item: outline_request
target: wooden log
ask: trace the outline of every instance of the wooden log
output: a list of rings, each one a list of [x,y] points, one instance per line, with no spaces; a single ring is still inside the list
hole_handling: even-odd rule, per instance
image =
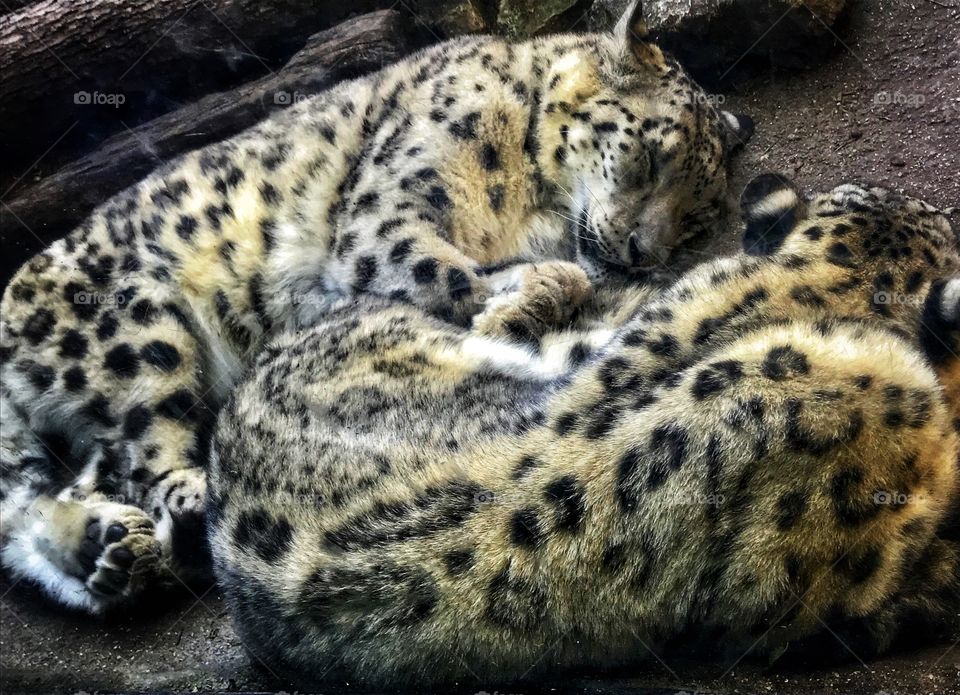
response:
[[[74,123],[81,122],[59,146],[84,144],[70,141],[78,135],[103,137],[123,129],[119,119],[135,125],[206,93],[220,91],[278,68],[313,34],[352,15],[389,5],[386,0],[352,0],[348,3],[311,0],[39,0],[0,16],[0,138],[8,166],[31,163]]]
[[[314,36],[280,71],[224,92],[208,95],[191,104],[106,140],[98,149],[0,203],[0,242],[5,250],[0,277],[5,280],[21,263],[54,239],[64,236],[97,205],[140,179],[161,163],[182,153],[234,135],[277,110],[285,108],[304,95],[315,94],[336,83],[376,69],[404,56],[413,47],[407,18],[396,11],[382,11],[354,18]]]
[[[0,5],[0,15],[13,13],[21,10],[28,5],[35,1],[33,0],[4,0]]]

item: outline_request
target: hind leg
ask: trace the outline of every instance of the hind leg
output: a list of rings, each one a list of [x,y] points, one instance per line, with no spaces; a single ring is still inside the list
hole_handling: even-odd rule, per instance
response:
[[[42,492],[58,499],[95,499],[97,494],[126,509],[124,518],[146,519],[152,524],[151,539],[160,547],[158,570],[118,592],[113,603],[131,599],[148,580],[177,584],[207,573],[202,517],[205,494],[204,464],[207,433],[212,417],[210,402],[221,393],[208,387],[200,346],[181,315],[155,304],[129,319],[136,306],[101,308],[93,331],[65,312],[43,339],[29,346],[13,332],[4,335],[14,357],[2,366],[4,411],[14,412],[21,426],[14,428],[3,423],[3,474],[7,491],[28,498]],[[35,528],[51,551],[42,557],[74,557],[77,534],[50,530],[73,525],[31,526],[24,523],[21,528]],[[101,606],[81,599],[79,605],[55,588],[63,582],[49,580],[55,572],[33,576],[21,566],[17,573],[37,579],[59,601],[97,611]],[[21,530],[16,554],[4,553],[4,565],[35,556],[33,536]],[[54,438],[67,443],[58,456],[30,443],[30,436],[37,441]],[[75,564],[65,560],[60,566],[74,579],[80,576]],[[75,516],[96,517],[92,512],[75,510]],[[58,520],[70,516],[58,511]]]
[[[208,384],[203,378],[205,374],[195,339],[180,326],[163,325],[163,316],[155,326],[125,336],[125,340],[142,356],[139,374],[132,389],[115,393],[118,427],[111,433],[109,444],[118,463],[115,472],[108,466],[101,466],[97,476],[99,485],[125,496],[144,511],[156,524],[156,537],[162,551],[161,582],[179,585],[207,575],[207,555],[204,541],[203,516],[206,493],[205,467],[214,412],[212,407],[224,385]]]

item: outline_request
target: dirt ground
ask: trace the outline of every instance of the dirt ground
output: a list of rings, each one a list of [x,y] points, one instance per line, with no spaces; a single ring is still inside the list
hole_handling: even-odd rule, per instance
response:
[[[960,0],[860,0],[855,6],[837,52],[830,61],[803,74],[767,73],[739,85],[723,106],[752,114],[758,123],[757,134],[737,166],[736,187],[761,170],[774,170],[790,174],[810,191],[845,181],[867,181],[904,189],[941,206],[960,205]],[[194,692],[199,690],[266,691],[284,687],[246,656],[215,589],[200,596],[188,595],[152,607],[152,615],[127,617],[106,623],[80,616],[65,617],[39,600],[29,588],[0,582],[0,691],[50,692],[157,690]],[[732,666],[649,661],[649,666],[630,675],[601,680],[571,678],[530,689],[517,686],[498,689],[484,683],[463,683],[462,692],[560,692],[604,694],[650,693],[829,693],[907,695],[960,693],[960,617],[956,641],[918,647],[866,665],[853,653],[847,665],[823,670],[791,671],[771,670],[747,658]],[[686,263],[736,247],[739,240],[734,233],[710,240],[684,254]],[[319,692],[336,693],[350,684],[332,684]]]

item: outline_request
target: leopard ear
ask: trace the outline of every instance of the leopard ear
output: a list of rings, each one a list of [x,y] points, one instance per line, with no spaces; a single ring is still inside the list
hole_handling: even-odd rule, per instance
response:
[[[734,114],[728,111],[721,111],[721,115],[724,125],[724,129],[725,139],[728,151],[732,152],[744,147],[751,138],[755,129],[755,125],[753,119],[749,116],[745,114]]]
[[[774,253],[782,244],[787,235],[805,215],[806,205],[796,185],[784,176],[772,173],[767,173],[758,176],[749,182],[742,193],[740,203],[745,226],[743,241],[743,250],[750,255],[766,255]]]
[[[652,63],[660,65],[664,62],[662,53],[649,39],[649,32],[647,24],[643,17],[643,5],[642,0],[631,0],[614,29],[614,34],[620,45],[620,50],[625,57],[630,57],[644,64]]]

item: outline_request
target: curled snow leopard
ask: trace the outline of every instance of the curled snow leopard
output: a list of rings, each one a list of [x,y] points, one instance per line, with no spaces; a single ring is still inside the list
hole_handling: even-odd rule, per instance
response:
[[[960,609],[957,536],[958,440],[934,365],[948,377],[960,334],[957,242],[945,218],[925,203],[879,189],[842,186],[805,202],[786,180],[768,174],[753,181],[744,192],[745,252],[697,267],[613,330],[548,334],[534,347],[497,338],[515,314],[552,305],[537,293],[519,292],[497,305],[470,331],[439,322],[414,308],[371,300],[333,312],[309,332],[284,335],[266,348],[220,415],[210,473],[210,534],[214,565],[242,640],[269,668],[302,680],[333,677],[375,685],[478,679],[485,684],[578,666],[603,667],[629,663],[679,635],[698,636],[742,652],[751,645],[773,653],[830,629],[862,656],[884,649],[906,626],[949,627]],[[566,294],[576,282],[562,263],[544,265],[542,286]],[[883,292],[933,297],[929,302],[887,302]]]
[[[728,153],[750,133],[750,121],[717,111],[675,62],[646,41],[637,3],[614,35],[552,36],[514,45],[492,37],[462,38],[436,46],[368,77],[342,84],[237,136],[181,158],[101,206],[75,232],[28,262],[4,293],[0,331],[2,431],[3,565],[19,576],[34,580],[62,603],[96,612],[124,602],[155,580],[185,577],[205,563],[195,542],[203,505],[208,432],[217,408],[251,355],[277,330],[310,323],[334,301],[364,293],[391,298],[466,325],[513,272],[508,262],[575,256],[594,277],[657,263],[680,237],[718,214],[725,194]]]

